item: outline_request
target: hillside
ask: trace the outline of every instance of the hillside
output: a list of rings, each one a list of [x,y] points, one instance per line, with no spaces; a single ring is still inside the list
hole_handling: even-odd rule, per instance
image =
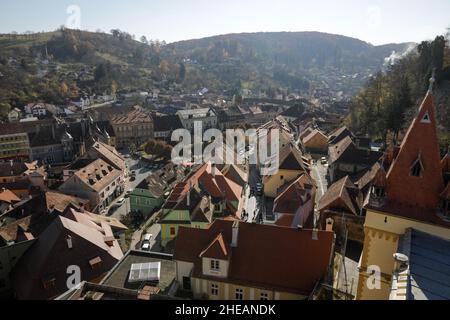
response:
[[[52,103],[61,104],[83,93],[114,93],[118,90],[146,90],[162,84],[177,84],[186,91],[190,92],[206,87],[215,92],[239,93],[250,96],[274,96],[281,91],[301,93],[309,92],[310,87],[332,95],[341,92],[346,96],[354,95],[367,80],[370,75],[380,70],[386,58],[394,51],[402,53],[410,44],[394,44],[377,47],[356,39],[316,32],[235,34],[179,42],[167,45],[152,41],[144,43],[134,40],[132,36],[119,30],[114,30],[109,34],[63,29],[54,32],[25,35],[0,35],[0,113],[4,114],[11,107],[21,106],[31,101],[40,100]]]
[[[193,70],[200,68],[209,84],[204,81],[204,86],[218,82],[225,85],[228,89],[266,90],[270,87],[286,87],[292,90],[307,90],[311,87],[328,87],[334,90],[343,90],[353,95],[364,83],[370,74],[374,74],[381,69],[386,58],[394,51],[402,53],[412,44],[408,43],[375,46],[357,39],[336,35],[314,32],[277,32],[275,33],[248,33],[224,35],[200,39],[177,42],[166,46],[163,53],[169,58],[184,58]]]
[[[353,98],[350,108],[350,113],[347,119],[347,125],[360,134],[366,134],[381,141],[390,141],[391,137],[400,138],[415,115],[422,100],[429,87],[429,81],[434,69],[436,81],[434,85],[434,98],[438,128],[442,151],[446,151],[450,143],[450,48],[448,38],[439,35],[434,41],[425,41],[418,45],[417,50],[413,50],[388,68],[385,73],[379,73]]]
[[[178,73],[179,65],[172,66],[160,60],[161,43],[154,43],[146,44],[133,40],[129,34],[117,31],[113,34],[96,33],[64,29],[53,32],[27,35],[0,35],[0,103],[7,103],[12,106],[20,106],[34,100],[43,100],[54,103],[62,103],[83,93],[113,93],[119,89],[126,90],[147,89],[152,87],[155,82],[165,79],[169,72]]]

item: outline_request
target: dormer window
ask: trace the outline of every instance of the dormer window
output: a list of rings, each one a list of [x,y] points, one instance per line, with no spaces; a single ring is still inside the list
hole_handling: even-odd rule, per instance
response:
[[[422,162],[420,157],[420,155],[416,161],[415,161],[411,167],[410,171],[410,175],[416,177],[422,177],[423,170],[424,170]]]
[[[220,270],[220,261],[216,260],[211,260],[210,263],[210,267],[212,272],[219,272]]]
[[[423,117],[421,121],[421,123],[431,123],[431,121],[428,111]]]
[[[375,186],[373,186],[373,191],[372,189],[373,195],[376,197],[380,197],[378,198],[384,197],[385,193],[385,189],[381,187]]]

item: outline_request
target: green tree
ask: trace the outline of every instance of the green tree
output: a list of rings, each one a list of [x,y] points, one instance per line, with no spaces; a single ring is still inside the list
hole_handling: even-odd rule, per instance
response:
[[[180,83],[184,81],[186,76],[186,68],[185,64],[181,62],[180,64],[179,62],[179,72],[178,79]]]
[[[140,38],[140,42],[145,43],[143,44],[148,44],[148,41],[145,35],[144,35]]]

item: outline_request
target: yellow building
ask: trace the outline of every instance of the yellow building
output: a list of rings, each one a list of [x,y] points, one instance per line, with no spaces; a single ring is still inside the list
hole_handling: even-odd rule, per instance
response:
[[[21,158],[28,159],[30,154],[30,145],[27,133],[23,132],[24,133],[18,133],[8,134],[0,136],[0,159],[6,160],[9,159]]]
[[[292,182],[298,178],[302,174],[308,171],[308,165],[305,160],[302,156],[300,150],[291,143],[288,143],[285,147],[280,148],[279,161],[279,169],[275,174],[266,176],[263,178],[264,192],[265,196],[271,198],[276,198],[280,191],[282,187],[286,185],[287,183]]]
[[[334,236],[333,232],[279,227],[253,224],[236,221],[218,219],[206,229],[180,228],[175,246],[174,259],[177,265],[177,280],[181,288],[192,293],[194,299],[227,300],[301,300],[309,297],[323,277],[327,275],[332,257]]]
[[[112,118],[111,122],[115,135],[115,141],[109,141],[118,148],[128,148],[134,144],[138,149],[141,145],[154,137],[154,125],[152,117],[145,113],[138,110],[135,110],[125,115],[117,115]]]
[[[450,194],[449,169],[441,164],[437,137],[432,94],[430,89],[420,108],[417,116],[413,121],[397,153],[391,150],[385,154],[383,166],[386,170],[381,170],[373,182],[369,203],[366,207],[367,211],[364,228],[365,232],[364,246],[359,265],[359,278],[356,299],[388,299],[393,296],[414,299],[414,294],[407,293],[410,287],[416,288],[422,284],[411,285],[412,277],[407,274],[402,278],[403,284],[399,283],[397,262],[394,256],[401,257],[404,264],[418,258],[413,253],[403,249],[405,240],[410,232],[424,234],[428,237],[436,237],[443,240],[450,240]],[[447,283],[446,291],[450,293],[450,284]],[[424,250],[424,255],[433,253]],[[404,285],[403,290],[398,290],[400,285]],[[425,294],[419,298],[428,298]],[[416,272],[411,268],[410,273]],[[445,159],[441,163],[447,163]]]

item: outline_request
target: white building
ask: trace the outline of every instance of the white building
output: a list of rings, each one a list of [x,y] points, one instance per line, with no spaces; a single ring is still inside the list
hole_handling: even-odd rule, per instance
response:
[[[177,112],[177,113],[184,128],[192,131],[194,128],[194,122],[198,121],[202,122],[202,126],[203,130],[211,128],[218,128],[218,118],[216,112],[211,108],[202,108],[200,109],[181,110]]]

